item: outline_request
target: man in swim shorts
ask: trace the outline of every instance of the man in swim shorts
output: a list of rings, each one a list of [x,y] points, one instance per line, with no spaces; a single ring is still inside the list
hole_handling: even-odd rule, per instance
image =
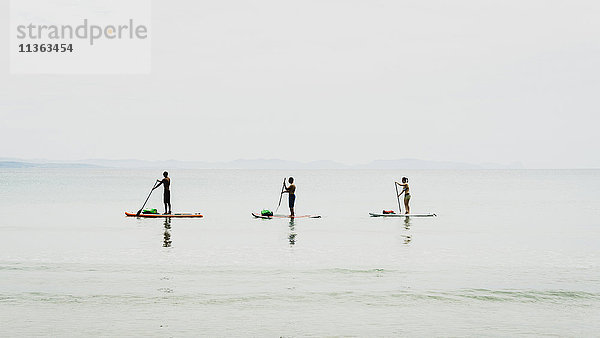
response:
[[[163,200],[165,207],[165,214],[171,214],[171,210],[170,191],[170,178],[168,177],[168,173],[166,170],[163,174],[164,178],[161,180],[157,180],[158,184],[156,185],[154,189],[158,188],[161,184],[164,187]]]
[[[289,177],[288,181],[290,185],[286,186],[284,181],[284,193],[288,193],[289,194],[288,203],[289,201],[290,215],[292,217],[296,216],[295,215],[294,209],[295,201],[295,197],[296,199],[295,193],[296,187],[293,183],[294,181],[293,177]]]

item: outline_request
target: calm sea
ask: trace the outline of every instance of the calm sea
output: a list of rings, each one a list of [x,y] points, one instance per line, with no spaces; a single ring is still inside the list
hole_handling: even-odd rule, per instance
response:
[[[3,336],[378,336],[511,336],[522,335],[597,336],[600,328],[600,170],[362,171],[171,170],[173,211],[202,212],[206,218],[165,220],[124,218],[124,211],[137,211],[162,170],[72,169],[1,169],[0,174],[0,235],[0,314]],[[251,212],[276,207],[282,178],[291,174],[297,179],[297,214],[322,214],[322,219],[272,220],[252,219]],[[435,212],[439,217],[407,220],[370,218],[367,213],[397,207],[393,182],[404,176],[410,177],[413,213]],[[162,210],[161,191],[155,191],[147,206]]]

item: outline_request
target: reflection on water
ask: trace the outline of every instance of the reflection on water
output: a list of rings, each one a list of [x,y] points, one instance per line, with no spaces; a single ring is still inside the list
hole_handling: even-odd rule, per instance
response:
[[[410,230],[411,223],[410,218],[411,217],[404,217],[404,227],[406,230]]]
[[[408,231],[409,229],[410,231],[411,222],[410,217],[404,217],[404,229]],[[408,245],[412,240],[412,236],[410,235],[402,235],[403,239],[403,244]]]
[[[294,220],[295,219],[291,218],[289,224],[290,234],[289,232],[288,238],[290,246],[292,246],[296,243],[296,239],[297,233],[296,235],[295,228]]]
[[[172,242],[171,239],[171,235],[170,231],[171,227],[171,218],[167,217],[164,222],[164,238],[163,247],[171,247]]]

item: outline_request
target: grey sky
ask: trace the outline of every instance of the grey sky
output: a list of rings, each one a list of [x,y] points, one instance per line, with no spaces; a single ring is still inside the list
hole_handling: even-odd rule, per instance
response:
[[[0,78],[0,157],[67,159],[98,158],[119,158],[201,160],[214,161],[263,157],[305,161],[326,159],[359,164],[375,159],[417,158],[427,160],[506,163],[520,160],[526,167],[600,167],[599,145],[600,41],[600,3],[596,1],[337,1],[178,1],[153,1],[152,45],[152,75],[58,76],[8,75],[8,53],[0,53],[0,61],[5,65]],[[8,1],[3,1],[0,10],[1,43],[7,44]]]

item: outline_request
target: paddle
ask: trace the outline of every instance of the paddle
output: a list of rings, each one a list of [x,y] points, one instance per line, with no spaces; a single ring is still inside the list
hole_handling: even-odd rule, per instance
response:
[[[276,209],[275,213],[277,212],[281,204],[282,198],[285,188],[285,184],[286,178],[284,178],[283,181],[282,189],[281,191],[279,200],[278,205]]]
[[[148,200],[152,193],[156,188],[155,182],[153,186],[153,187],[145,201],[141,209],[136,213],[136,217],[139,217]]]
[[[399,214],[401,214],[402,213],[401,208],[401,204],[399,199],[398,188],[398,184],[399,183],[395,182],[395,186],[397,199],[399,208]]]

